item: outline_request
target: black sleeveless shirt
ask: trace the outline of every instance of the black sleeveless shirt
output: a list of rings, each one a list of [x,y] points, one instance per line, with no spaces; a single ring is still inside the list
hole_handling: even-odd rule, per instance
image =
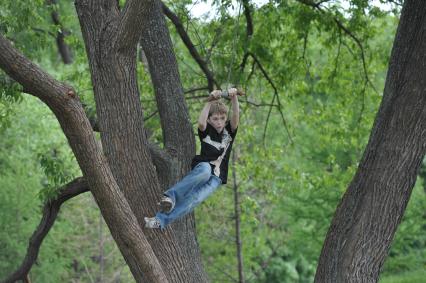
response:
[[[198,129],[198,133],[201,144],[201,150],[200,154],[195,156],[192,161],[191,168],[193,169],[197,164],[201,162],[205,162],[216,161],[224,152],[226,149],[226,152],[219,166],[220,167],[218,171],[220,172],[218,177],[222,180],[222,184],[226,184],[227,180],[229,160],[230,154],[232,147],[237,132],[237,128],[233,133],[231,127],[229,119],[221,133],[218,133],[214,127],[208,123],[204,132]],[[212,174],[215,174],[215,165],[211,164],[212,170]]]

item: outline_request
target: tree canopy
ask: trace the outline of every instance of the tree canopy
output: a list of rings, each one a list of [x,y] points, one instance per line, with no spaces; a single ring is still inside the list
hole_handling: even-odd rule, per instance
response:
[[[110,168],[112,182],[104,186],[121,192],[135,224],[146,211],[153,211],[155,197],[188,170],[188,164],[195,150],[193,127],[210,89],[231,84],[241,86],[247,94],[241,101],[241,122],[232,162],[229,183],[195,211],[195,222],[190,216],[162,235],[123,225],[135,241],[145,237],[169,282],[190,282],[188,278],[169,275],[179,266],[164,267],[171,252],[164,243],[183,246],[186,241],[192,243],[176,252],[186,260],[200,261],[195,250],[200,246],[202,262],[195,268],[202,283],[207,277],[213,282],[313,282],[322,248],[336,209],[358,169],[383,97],[393,43],[401,15],[402,1],[372,1],[362,0],[340,1],[273,1],[260,5],[250,1],[212,1],[211,18],[195,18],[190,11],[196,1],[147,1],[132,10],[133,1],[106,1],[105,7],[89,6],[93,1],[0,1],[0,35],[67,90],[68,85],[78,97],[93,133],[93,151],[106,158],[105,168]],[[27,253],[28,241],[40,223],[48,205],[62,198],[72,182],[83,175],[90,186],[98,186],[85,168],[78,156],[78,143],[73,147],[69,140],[77,136],[68,132],[43,102],[25,93],[32,92],[1,65],[0,76],[0,185],[3,189],[0,199],[0,279],[4,280],[19,268]],[[81,183],[81,193],[63,203],[54,224],[42,243],[38,257],[29,274],[33,281],[133,282],[140,259],[131,259],[130,252],[126,253],[120,231],[111,233],[111,222],[104,212],[115,204],[102,205],[104,187],[89,194],[87,183]],[[426,241],[424,171],[422,167],[402,221],[383,267],[381,280],[402,274],[409,282],[420,282],[425,275]],[[139,19],[144,23],[123,21],[126,28],[116,24],[127,11],[130,19]],[[180,126],[186,134],[175,140]],[[165,22],[170,35],[162,29]],[[129,180],[135,170],[136,180]],[[137,158],[125,155],[136,152]],[[136,33],[131,27],[142,27]]]

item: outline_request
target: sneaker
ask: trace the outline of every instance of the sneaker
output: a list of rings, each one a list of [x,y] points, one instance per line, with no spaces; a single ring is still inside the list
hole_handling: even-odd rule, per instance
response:
[[[150,217],[152,218],[146,217],[144,217],[145,223],[145,228],[149,228],[154,229],[161,228],[160,220],[156,217]]]
[[[170,213],[174,208],[175,204],[171,198],[167,196],[163,195],[159,203],[157,204],[159,205],[162,212],[166,213]]]

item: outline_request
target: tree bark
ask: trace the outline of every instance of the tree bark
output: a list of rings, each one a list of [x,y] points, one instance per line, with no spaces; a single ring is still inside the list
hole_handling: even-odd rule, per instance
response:
[[[419,0],[407,0],[404,4],[392,52],[385,86],[383,99],[374,124],[369,141],[356,174],[336,211],[327,235],[319,261],[315,282],[377,282],[380,270],[388,253],[393,237],[402,217],[411,194],[426,148],[426,63],[426,2]]]
[[[139,225],[126,199],[120,190],[105,157],[100,148],[93,133],[92,128],[77,95],[71,87],[55,80],[50,76],[14,49],[10,42],[0,35],[0,66],[6,73],[23,86],[24,91],[39,98],[50,108],[57,118],[74,154],[93,195],[98,204],[113,237],[135,277],[139,282],[143,278],[152,282],[168,282],[162,269]]]
[[[159,110],[165,150],[161,153],[165,156],[166,166],[157,169],[158,177],[162,192],[177,182],[182,176],[188,172],[192,158],[195,154],[195,142],[193,130],[184,96],[183,88],[181,84],[177,61],[174,54],[173,46],[162,10],[161,2],[156,0],[147,9],[148,13],[144,17],[142,25],[140,43],[148,61],[150,74],[154,89],[157,105]],[[196,239],[194,218],[192,213],[171,225],[172,234],[165,237],[159,237],[150,233],[147,234],[152,246],[175,246],[173,250],[158,252],[157,256],[169,274],[169,280],[173,282],[207,282],[207,275],[203,268],[200,250]]]
[[[58,51],[61,57],[64,64],[70,64],[73,62],[73,58],[72,53],[70,48],[67,43],[66,45],[65,38],[68,33],[69,33],[64,27],[61,23],[59,19],[59,13],[55,10],[51,12],[51,17],[53,22],[60,30],[57,31],[56,36],[56,42],[58,49]],[[47,1],[48,5],[55,5],[57,4],[57,0],[49,0]]]
[[[183,97],[183,92],[170,38],[159,1],[127,1],[125,6],[120,12],[115,1],[88,1],[78,0],[76,6],[88,55],[94,89],[99,127],[103,148],[114,177],[138,220],[140,226],[144,225],[144,216],[152,216],[158,208],[156,204],[163,191],[188,171],[190,162],[195,152],[195,141],[186,104]],[[200,253],[195,236],[193,215],[178,222],[163,232],[156,230],[145,230],[146,235],[170,282],[207,282],[207,277],[202,266]],[[163,131],[164,151],[150,144],[145,134],[143,118],[143,110],[140,104],[136,70],[137,58],[137,44],[139,40],[148,59],[149,69],[153,83]]]
[[[137,282],[208,282],[202,265],[200,252],[196,239],[194,218],[192,214],[174,224],[163,232],[156,230],[142,230],[144,216],[156,213],[158,198],[166,188],[174,183],[188,171],[191,160],[195,152],[195,140],[186,105],[171,42],[159,0],[128,0],[121,11],[116,0],[76,0],[75,4],[80,23],[88,57],[96,104],[99,131],[101,136],[102,148],[97,143],[91,125],[77,96],[72,88],[55,80],[16,51],[8,41],[0,36],[0,67],[9,75],[23,86],[25,91],[36,96],[46,103],[55,114],[66,136],[111,233]],[[137,80],[136,65],[137,44],[142,36],[141,42],[147,55],[150,72],[155,91],[163,131],[164,149],[149,143],[145,133],[143,115]]]

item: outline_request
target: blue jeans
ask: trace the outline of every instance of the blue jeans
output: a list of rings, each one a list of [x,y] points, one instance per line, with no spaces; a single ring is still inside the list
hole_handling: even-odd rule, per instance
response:
[[[207,162],[201,162],[194,167],[184,178],[164,193],[164,194],[172,199],[175,204],[174,209],[169,213],[158,212],[156,216],[160,221],[161,225],[161,229],[163,229],[169,224],[190,212],[217,189],[221,184],[221,178],[211,174],[211,165]]]

